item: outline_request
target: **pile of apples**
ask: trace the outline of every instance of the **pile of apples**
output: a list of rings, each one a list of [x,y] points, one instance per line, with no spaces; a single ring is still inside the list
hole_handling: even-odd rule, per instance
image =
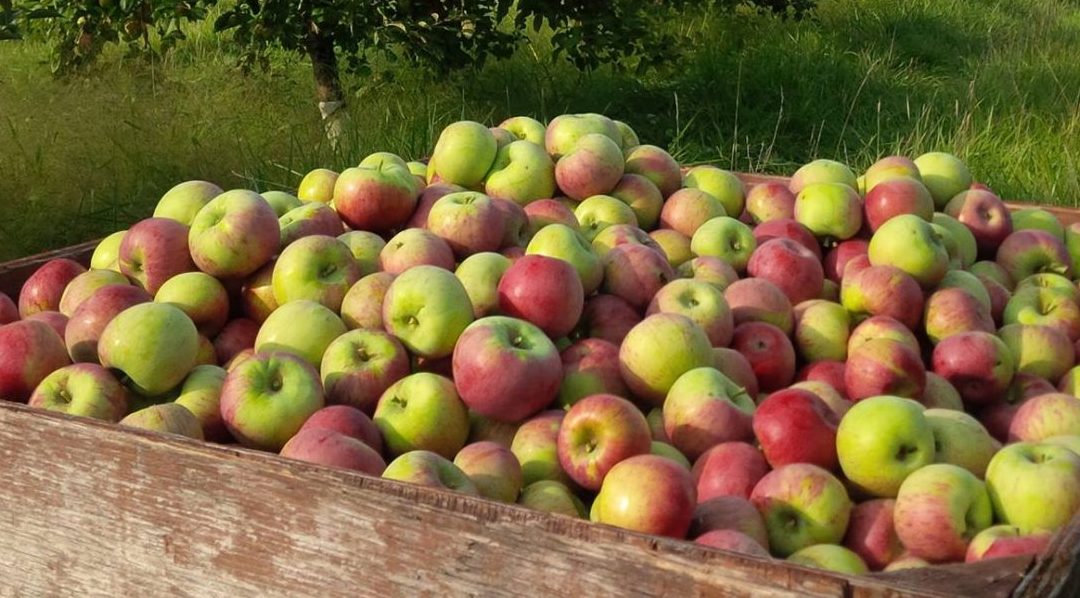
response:
[[[222,189],[210,182],[186,181],[165,193],[151,217],[102,240],[87,268],[66,258],[48,261],[27,280],[16,302],[0,294],[0,398],[61,412],[278,453],[287,457],[455,491],[734,551],[854,574],[1040,552],[1080,507],[1080,287],[1080,229],[1039,208],[1011,211],[952,154],[883,158],[858,177],[843,163],[821,159],[802,166],[791,179],[746,185],[734,174],[709,165],[685,168],[658,146],[641,144],[629,126],[597,114],[561,115],[546,125],[523,116],[491,128],[468,120],[447,126],[424,164],[380,152],[339,173],[320,168],[305,176],[296,194]]]

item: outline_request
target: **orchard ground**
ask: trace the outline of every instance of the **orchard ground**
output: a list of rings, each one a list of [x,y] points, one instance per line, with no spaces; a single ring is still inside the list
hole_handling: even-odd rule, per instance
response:
[[[1006,198],[1080,206],[1080,70],[1080,5],[1066,0],[971,1],[965,0],[822,0],[812,18],[797,22],[764,15],[687,13],[682,21],[670,24],[685,38],[685,54],[676,64],[640,77],[604,69],[584,75],[555,61],[542,37],[510,58],[440,83],[421,73],[399,71],[393,81],[351,80],[350,126],[337,152],[324,141],[314,102],[310,66],[297,56],[277,54],[268,73],[240,74],[232,44],[203,27],[162,60],[151,63],[110,53],[86,74],[59,80],[49,74],[47,46],[34,40],[0,43],[0,261],[101,236],[149,215],[160,196],[175,183],[200,177],[227,187],[294,190],[304,172],[316,167],[343,169],[375,150],[393,151],[409,158],[426,156],[444,124],[465,118],[492,123],[521,113],[545,119],[564,112],[602,112],[631,124],[644,142],[666,146],[682,163],[713,163],[728,169],[787,174],[816,156],[842,160],[861,170],[883,154],[948,150],[966,159],[974,174]]]

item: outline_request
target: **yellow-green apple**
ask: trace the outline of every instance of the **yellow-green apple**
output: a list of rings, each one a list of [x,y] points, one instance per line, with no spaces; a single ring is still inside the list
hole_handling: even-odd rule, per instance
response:
[[[439,488],[479,496],[480,491],[469,477],[449,459],[430,451],[416,450],[401,455],[389,463],[382,474],[382,478],[434,488]]]
[[[491,316],[478,320],[465,329],[453,350],[453,376],[463,401],[471,410],[495,420],[510,422],[521,421],[545,408],[553,401],[558,393],[562,376],[562,366],[557,349],[542,330],[526,321],[504,316]]]
[[[331,429],[316,427],[311,428],[303,427],[280,450],[280,456],[325,466],[355,470],[374,476],[380,476],[386,468],[385,462],[380,454],[362,441]]]
[[[839,303],[818,299],[810,299],[794,306],[794,343],[798,354],[805,362],[826,361],[844,361],[847,357],[847,349],[851,327],[851,319],[847,310]]]
[[[656,185],[648,178],[640,174],[627,173],[622,176],[614,187],[607,194],[627,204],[634,212],[639,226],[643,229],[650,230],[656,226],[664,204],[664,199]]]
[[[351,405],[369,414],[373,413],[380,398],[388,388],[410,373],[409,357],[405,349],[397,339],[381,330],[365,329],[355,329],[341,335],[328,345],[322,357],[320,372],[327,403]]]
[[[524,209],[527,219],[526,227],[523,235],[528,242],[538,231],[550,224],[560,224],[579,231],[580,225],[572,209],[554,199],[541,199],[528,204]]]
[[[1064,242],[1059,238],[1043,230],[1028,229],[1017,230],[1003,240],[997,250],[996,260],[1014,281],[1021,281],[1034,273],[1050,272],[1067,276],[1072,275],[1072,261]]]
[[[621,137],[621,147],[625,153],[631,149],[640,145],[640,141],[638,135],[627,123],[617,120],[613,121],[620,133]]]
[[[942,152],[927,152],[914,159],[914,163],[918,168],[922,181],[929,190],[933,197],[937,208],[941,209],[958,194],[967,190],[971,187],[972,179],[970,172],[965,164],[956,156]]]
[[[662,407],[665,435],[670,439],[670,443],[691,460],[695,460],[710,448],[720,443],[750,440],[753,436],[751,425],[754,408],[753,398],[726,376],[711,366],[691,369],[678,378],[669,391]]]
[[[531,239],[525,251],[527,255],[541,255],[561,259],[571,264],[577,272],[586,295],[590,295],[600,286],[603,276],[603,266],[593,251],[589,240],[573,228],[564,224],[556,223],[542,227]]]
[[[809,185],[823,183],[842,184],[856,191],[858,187],[855,175],[847,165],[833,160],[825,159],[817,159],[802,166],[795,172],[789,182],[789,188],[791,192],[797,195]]]
[[[278,306],[273,294],[272,279],[273,271],[277,260],[272,260],[254,273],[243,280],[240,292],[240,299],[242,310],[245,316],[258,323],[262,323]]]
[[[1054,535],[1047,530],[1035,530],[1024,534],[1017,526],[1002,524],[986,528],[972,538],[965,556],[964,562],[968,563],[991,559],[1025,555],[1037,556],[1044,553]]]
[[[211,340],[206,335],[198,334],[198,350],[196,356],[196,365],[217,365],[216,351]]]
[[[629,243],[646,246],[660,252],[664,253],[660,246],[643,230],[632,224],[615,224],[605,228],[596,235],[592,241],[593,250],[602,260],[613,247]]]
[[[563,350],[560,355],[562,366],[562,379],[559,392],[559,403],[568,408],[583,398],[595,394],[610,394],[627,397],[629,393],[619,371],[619,346],[605,340],[593,338],[583,338]]]
[[[733,349],[725,347],[715,347],[714,352],[714,367],[746,391],[749,396],[757,398],[759,391],[758,382],[749,361],[740,353]]]
[[[1047,443],[1021,442],[1007,445],[996,453],[986,471],[986,484],[997,520],[1018,527],[1021,533],[1027,534],[1042,530],[1053,532],[1065,526],[1080,507],[1080,457],[1065,447]]]
[[[691,241],[691,249],[696,256],[709,256],[719,258],[727,262],[737,271],[744,271],[757,244],[752,231],[747,225],[733,218],[725,216],[719,216],[706,221],[693,235]]]
[[[471,255],[463,260],[456,269],[455,274],[462,283],[472,303],[474,316],[478,318],[494,314],[499,308],[499,296],[498,289],[500,281],[507,270],[511,265],[511,260],[500,254],[492,252],[482,252]],[[580,281],[572,267],[568,266],[576,284],[580,289]]]
[[[90,260],[90,269],[104,269],[113,270],[119,272],[119,248],[122,242],[123,237],[127,231],[125,230],[117,231],[105,237],[95,248]]]
[[[153,213],[153,217],[168,218],[178,221],[186,226],[190,226],[199,210],[214,198],[224,192],[218,185],[205,181],[193,180],[180,183],[168,190],[159,200]]]
[[[349,249],[360,268],[362,277],[380,270],[379,256],[386,243],[379,235],[368,231],[354,231],[346,232],[338,236],[338,240],[345,244]]]
[[[504,119],[497,127],[508,131],[518,139],[524,140],[543,147],[546,128],[544,124],[528,116],[517,116]]]
[[[128,392],[111,373],[100,365],[89,363],[80,363],[62,367],[52,372],[39,383],[29,398],[28,404],[33,407],[112,422],[117,422],[126,414],[128,405]]]
[[[473,310],[468,294],[458,278],[449,271],[435,266],[424,265],[413,267],[396,277],[385,294],[383,305],[383,320],[386,330],[398,338],[415,355],[431,359],[444,357],[452,353],[460,335],[473,320]]]
[[[820,361],[807,364],[798,371],[796,378],[798,382],[818,382],[825,383],[833,389],[847,402],[847,391],[844,381],[846,366],[845,362],[835,361]]]
[[[746,278],[734,282],[725,289],[724,296],[732,312],[734,324],[737,326],[744,323],[758,321],[772,324],[787,334],[794,332],[794,311],[791,302],[780,288],[770,281],[760,278]]]
[[[732,314],[722,291],[710,284],[702,281],[690,279],[676,279],[666,284],[656,292],[648,306],[645,314],[650,315],[657,313],[677,313],[687,316],[703,329],[714,347],[723,347],[729,344],[733,335],[734,324]]]
[[[699,499],[695,509],[689,533],[690,537],[697,538],[710,532],[725,530],[737,532],[753,540],[759,547],[768,549],[768,537],[764,522],[760,514],[747,498],[740,496],[718,496],[702,501],[699,493]]]
[[[1063,435],[1046,438],[1042,441],[1043,443],[1052,444],[1065,447],[1077,454],[1080,455],[1080,435]]]
[[[172,402],[153,405],[134,411],[119,421],[119,425],[123,426],[183,436],[197,440],[204,440],[202,428],[197,418],[191,412],[181,405]]]
[[[522,467],[514,455],[507,447],[495,442],[485,441],[466,445],[458,452],[453,461],[475,484],[481,496],[494,500],[511,504],[516,502],[523,486]]]
[[[350,288],[343,299],[341,307],[341,314],[343,321],[349,329],[383,329],[382,308],[384,297],[395,276],[387,272],[376,272],[363,277]]]
[[[771,220],[758,224],[753,229],[754,236],[759,246],[769,240],[777,238],[785,238],[796,242],[813,253],[816,260],[821,264],[823,258],[820,245],[812,233],[804,226],[789,218]]]
[[[998,331],[999,336],[1011,350],[1016,361],[1017,372],[1038,376],[1047,380],[1052,384],[1056,384],[1075,364],[1075,351],[1072,341],[1060,330],[1047,326],[1019,324],[1008,324]]]
[[[1050,212],[1041,208],[1024,208],[1013,211],[1010,215],[1013,225],[1013,231],[1032,229],[1042,230],[1049,233],[1059,239],[1064,240],[1064,228],[1061,222]]]
[[[664,429],[662,407],[653,407],[646,415],[646,419],[649,424],[653,440],[670,444],[670,439],[668,438]]]
[[[220,399],[221,416],[231,435],[244,446],[277,452],[293,437],[309,417],[324,406],[324,396],[318,373],[307,361],[293,354],[281,352],[258,352],[249,359],[241,363],[228,372],[221,390]]]
[[[841,242],[824,254],[823,265],[826,277],[836,283],[841,283],[848,264],[857,257],[868,261],[868,240],[857,238],[853,238]]]
[[[769,471],[769,466],[761,452],[753,446],[744,442],[726,442],[712,447],[695,460],[691,473],[695,484],[699,503],[718,497],[733,496],[749,499],[752,491],[757,484]]]
[[[896,533],[893,516],[895,505],[895,499],[871,499],[857,504],[853,507],[843,542],[844,546],[859,556],[871,570],[881,570],[903,554],[904,548]]]
[[[220,402],[221,392],[227,372],[223,368],[213,365],[199,365],[192,369],[179,388],[177,397],[174,402],[185,407],[194,415],[201,425],[205,439],[216,442],[227,442],[230,437],[221,415]]]
[[[818,297],[821,292],[824,279],[824,274],[820,259],[814,253],[798,242],[784,238],[775,238],[766,241],[755,249],[747,265],[747,272],[749,276],[770,281],[786,295],[793,305]]]
[[[434,452],[446,458],[452,458],[465,444],[470,430],[466,408],[454,386],[454,382],[448,378],[427,372],[419,372],[405,377],[392,384],[380,397],[372,419],[382,434],[388,455],[396,456],[415,450],[425,450]]]
[[[965,412],[951,409],[932,408],[926,410],[924,414],[934,433],[935,441],[935,462],[953,464],[968,470],[980,479],[984,476],[987,465],[999,446],[979,421]]]
[[[1032,397],[1021,403],[1010,423],[1008,441],[1036,442],[1055,436],[1080,434],[1080,399],[1066,393],[1050,393]]]
[[[313,202],[328,203],[333,199],[333,190],[339,173],[325,168],[318,168],[307,173],[300,182],[297,192],[297,197],[304,202]]]
[[[200,270],[215,277],[224,278],[238,278],[250,275],[269,261],[281,245],[278,217],[268,202],[259,194],[245,190],[233,190],[217,196],[203,207],[192,221],[190,231],[186,233],[186,249]],[[146,256],[144,269],[148,267],[150,256]],[[121,263],[123,267],[124,259],[123,245],[121,251]],[[125,245],[130,234],[125,237]]]
[[[651,444],[650,454],[660,456],[671,459],[682,466],[688,471],[692,469],[692,464],[686,456],[668,442],[653,440]]]
[[[79,306],[72,315],[65,330],[64,338],[70,358],[76,362],[99,363],[98,344],[101,334],[110,320],[129,307],[153,300],[147,292],[136,286],[122,284],[120,285],[108,285],[99,289]]]
[[[750,187],[746,194],[745,201],[745,209],[753,223],[757,224],[778,219],[794,219],[795,196],[784,183],[776,182],[763,182]]]
[[[367,414],[356,408],[348,405],[329,405],[318,410],[307,419],[301,428],[303,430],[318,428],[330,430],[361,441],[380,455],[383,449],[383,441],[381,433],[376,425]]]
[[[993,258],[999,246],[1013,231],[1009,211],[1002,200],[990,191],[972,189],[961,191],[946,201],[948,202],[941,211],[957,220],[968,227],[975,239],[978,250],[978,255],[984,258]]]
[[[712,366],[715,360],[711,345],[705,332],[689,318],[678,314],[659,313],[649,316],[633,327],[627,334],[620,347],[620,371],[628,387],[634,395],[654,405],[661,405],[671,387],[682,374],[695,368]]]
[[[621,149],[618,144],[606,135],[594,133],[581,136],[574,145],[557,160],[554,169],[554,178],[562,192],[572,199],[580,201],[591,196],[608,193],[615,188],[623,174],[625,165]]]
[[[78,275],[69,282],[63,291],[56,311],[70,318],[79,306],[99,289],[105,286],[115,284],[124,285],[131,284],[127,277],[114,270],[89,270]],[[13,312],[14,318],[5,318],[5,314],[11,314],[13,305],[6,309],[0,306],[0,324],[7,323],[7,319],[18,319],[17,309]],[[5,295],[0,301],[6,305],[11,305],[11,300]]]
[[[1042,287],[1029,287],[1016,291],[1008,301],[1002,314],[1003,324],[1022,324],[1050,326],[1064,333],[1074,342],[1080,339],[1080,304],[1073,300],[1071,293],[1054,288]]]
[[[216,360],[218,364],[224,364],[230,361],[236,354],[245,349],[253,348],[259,329],[259,324],[247,318],[237,318],[227,322],[220,332],[213,339]]]
[[[678,464],[667,458],[649,454],[632,456],[616,464],[606,475],[591,508],[590,519],[594,522],[611,525],[639,532],[684,539],[689,528],[696,501],[696,494],[691,474]]]
[[[679,189],[670,195],[664,203],[659,217],[660,227],[672,229],[688,237],[693,237],[696,232],[706,222],[714,218],[729,216],[720,200],[703,190],[690,187]]]
[[[683,185],[688,188],[699,189],[706,192],[720,202],[727,215],[737,215],[742,214],[745,203],[745,189],[741,180],[731,172],[709,165],[703,165],[694,167],[687,171],[683,178]]]
[[[604,134],[617,143],[621,144],[623,138],[620,130],[614,121],[604,115],[591,113],[567,114],[558,116],[550,121],[545,132],[544,144],[548,153],[556,159],[571,151],[582,137],[589,134]]]
[[[914,472],[905,479],[899,490],[894,511],[894,524],[899,538],[909,553],[932,563],[958,561],[963,560],[969,543],[974,536],[993,523],[993,512],[986,486],[976,475],[961,467],[946,463],[934,463]]]
[[[698,536],[693,540],[696,544],[724,550],[766,558],[770,557],[768,551],[752,538],[741,532],[728,529],[710,531]]]
[[[1080,223],[1073,222],[1069,224],[1065,229],[1063,235],[1063,240],[1070,255],[1072,268],[1074,272],[1080,272]]]
[[[1080,398],[1080,366],[1074,366],[1068,370],[1064,376],[1059,381],[1057,389],[1061,392]]]
[[[1070,295],[1073,301],[1080,301],[1080,289],[1067,277],[1060,274],[1048,272],[1043,272],[1030,275],[1020,280],[1014,288],[1014,292],[1029,287],[1040,287],[1051,288],[1063,291]]]
[[[410,228],[401,231],[388,240],[379,255],[380,266],[383,271],[396,275],[417,266],[424,265],[433,266],[452,271],[455,264],[453,251],[446,241],[426,229]]]
[[[471,121],[459,121],[444,128],[437,141],[428,165],[427,176],[428,184],[437,181],[447,182],[471,188],[480,184],[494,163],[498,150],[498,143],[491,130],[479,123]]]
[[[457,256],[462,257],[485,251],[495,251],[502,245],[505,229],[505,224],[503,216],[490,197],[481,193],[467,191],[447,194],[434,203],[428,216],[427,227],[430,232],[446,241]]]
[[[183,311],[173,305],[157,303],[140,303],[124,310],[111,319],[100,335],[98,350],[102,366],[119,370],[134,390],[145,396],[160,395],[179,385],[194,366],[199,348],[198,332],[193,322]]]
[[[522,467],[524,485],[528,486],[538,481],[545,480],[556,481],[565,484],[573,484],[570,478],[563,470],[558,457],[557,440],[561,423],[566,413],[562,409],[543,412],[521,423],[514,434],[510,448]]]
[[[23,319],[43,311],[59,311],[64,292],[71,282],[88,270],[80,264],[68,258],[58,258],[50,260],[36,269],[22,285],[18,299],[19,314]],[[149,240],[146,236],[146,226],[135,234],[142,237],[144,243]],[[166,221],[175,225],[175,221]]]
[[[950,269],[937,287],[938,290],[952,288],[960,288],[972,295],[988,312],[992,312],[993,306],[991,299],[986,287],[977,276],[964,270]]]
[[[273,190],[263,192],[260,194],[269,204],[279,218],[289,211],[302,205],[302,201],[292,194],[282,191]]]
[[[926,374],[926,386],[922,397],[917,400],[929,409],[948,409],[958,411],[964,411],[964,406],[960,394],[952,384],[941,376],[929,370]]]
[[[563,483],[552,480],[540,480],[527,485],[523,488],[517,501],[518,505],[534,510],[576,518],[585,518],[587,514],[585,507],[579,498]]]
[[[284,305],[292,301],[303,300],[315,301],[336,312],[340,310],[344,296],[361,277],[360,268],[348,247],[335,237],[320,235],[310,235],[297,240],[282,251],[275,264],[271,281],[275,301],[279,305]]]
[[[955,218],[942,212],[935,212],[932,218],[933,223],[942,227],[949,231],[956,245],[959,256],[959,266],[963,268],[969,268],[977,258],[978,248],[975,237],[970,228]]]
[[[962,268],[962,258],[959,246],[951,231],[943,226],[931,222],[930,226],[940,238],[946,249],[949,259],[949,269],[955,269]]]
[[[840,418],[827,404],[808,390],[789,388],[770,394],[753,413],[753,432],[768,463],[775,468],[792,463],[809,463],[834,471],[838,464],[836,450],[836,433]]]
[[[649,454],[651,450],[651,434],[645,417],[636,406],[623,398],[608,394],[599,394],[585,397],[570,407],[560,426],[557,438],[557,450],[561,467],[572,480],[585,489],[593,491],[599,490],[606,474],[618,463],[636,455]]]
[[[677,266],[677,274],[681,277],[704,281],[723,291],[740,277],[732,266],[721,258],[709,256],[703,256],[690,259]]]
[[[841,183],[820,182],[807,185],[797,194],[793,212],[794,219],[805,226],[818,238],[828,244],[852,238],[858,233],[863,224],[863,208],[858,192],[848,185]]]
[[[256,352],[286,352],[299,356],[316,368],[320,365],[325,351],[332,341],[346,332],[346,328],[340,317],[322,304],[306,300],[296,300],[277,308],[262,325],[256,338],[254,348]]]
[[[672,229],[658,229],[649,233],[649,236],[667,258],[672,267],[675,268],[695,258],[691,249],[691,239]]]
[[[959,333],[973,331],[994,332],[995,327],[989,306],[978,300],[975,295],[962,288],[954,287],[940,289],[930,294],[925,303],[924,328],[927,337],[934,345],[948,337]]]
[[[608,195],[590,195],[574,209],[575,218],[580,224],[581,233],[590,243],[605,229],[616,224],[626,224],[638,226],[637,218],[632,209],[624,203]]]
[[[905,177],[921,181],[921,176],[917,165],[907,156],[893,155],[879,159],[864,172],[866,192],[870,192],[878,183],[896,178]]]
[[[844,485],[830,472],[815,465],[804,463],[795,463],[778,467],[767,474],[755,485],[749,499],[761,514],[765,522],[771,552],[780,557],[786,557],[808,546],[825,543],[838,543],[842,540],[849,521],[852,505]]]
[[[788,336],[780,329],[773,325],[765,322],[746,322],[736,326],[730,347],[741,353],[749,362],[759,383],[760,391],[771,392],[785,387],[793,382],[796,368],[796,357],[794,347]]]
[[[339,215],[333,208],[326,204],[318,202],[309,202],[288,212],[278,219],[280,232],[279,248],[285,248],[297,239],[307,236],[316,234],[336,237],[344,233],[344,225]]]
[[[603,292],[620,297],[637,309],[642,310],[648,306],[652,298],[667,284],[676,278],[675,272],[666,259],[659,251],[645,245],[623,244],[612,249],[603,257],[604,271]]]
[[[497,288],[499,311],[506,315],[527,321],[537,326],[550,337],[555,339],[565,336],[574,328],[581,316],[584,304],[584,292],[576,272],[570,264],[562,260],[540,255],[527,255],[513,262],[499,280]]]
[[[910,275],[924,287],[931,288],[937,285],[948,271],[949,257],[940,237],[926,220],[911,214],[902,214],[887,221],[874,232],[868,247],[868,256],[873,266],[887,265],[894,266]]]
[[[572,336],[582,338],[596,338],[608,341],[616,345],[620,345],[627,334],[642,318],[639,312],[623,299],[612,295],[598,294],[586,300],[582,315]]]
[[[934,437],[933,430],[923,413],[923,408],[917,401],[886,395],[864,399],[856,403],[841,420],[837,435],[837,451],[842,471],[852,483],[870,496],[881,497],[895,497],[904,479],[913,472],[933,462],[935,457]]]
[[[652,145],[639,145],[629,149],[626,153],[626,159],[625,172],[642,175],[649,179],[660,191],[664,198],[668,198],[682,186],[682,174],[680,166],[670,154],[662,148]]]
[[[836,544],[824,543],[808,546],[799,550],[787,557],[787,562],[803,566],[851,575],[862,575],[870,572],[867,565],[858,554],[847,548]]]
[[[436,201],[447,194],[466,191],[465,187],[443,182],[438,183],[434,183],[425,187],[419,196],[416,207],[413,213],[402,228],[427,228],[427,220],[431,209]]]
[[[216,335],[226,323],[229,313],[229,299],[225,287],[215,278],[203,272],[188,272],[174,276],[162,284],[155,295],[154,300],[159,303],[166,303],[176,306],[189,316],[200,333],[210,337]]]
[[[934,213],[934,201],[929,191],[920,181],[913,178],[901,177],[878,182],[864,197],[864,211],[866,223],[871,231],[875,231],[888,220],[897,215],[906,214],[916,215],[927,221],[931,221]]]
[[[556,188],[555,165],[543,147],[531,141],[521,140],[509,143],[498,150],[491,168],[484,177],[484,192],[490,196],[509,200],[522,205],[526,205],[533,201],[553,197]]]

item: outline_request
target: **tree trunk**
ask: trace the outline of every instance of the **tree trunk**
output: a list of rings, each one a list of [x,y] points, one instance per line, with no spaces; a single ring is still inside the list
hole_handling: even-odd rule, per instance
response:
[[[316,23],[309,22],[307,41],[307,51],[312,64],[316,88],[316,96],[326,135],[332,146],[336,149],[345,123],[346,116],[344,95],[342,90],[335,47],[332,39],[324,35]]]

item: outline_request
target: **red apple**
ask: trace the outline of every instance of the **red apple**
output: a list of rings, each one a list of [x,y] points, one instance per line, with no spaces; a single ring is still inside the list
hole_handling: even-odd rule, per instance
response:
[[[68,352],[74,362],[85,362],[98,363],[98,341],[107,324],[118,314],[128,308],[137,304],[151,301],[152,297],[141,288],[130,285],[108,285],[98,290],[75,311],[69,321],[64,336]]]
[[[237,318],[227,322],[213,340],[217,362],[222,365],[228,363],[236,354],[245,349],[252,348],[259,329],[259,324],[247,318]]]
[[[713,218],[727,215],[723,206],[718,199],[706,192],[695,188],[684,188],[676,191],[665,200],[660,216],[661,227],[673,229],[687,237],[692,238],[697,230],[707,221]]]
[[[689,534],[696,538],[707,533],[720,530],[731,530],[744,534],[762,547],[768,548],[768,535],[760,514],[749,500],[740,496],[718,496],[705,500],[699,500],[695,510]]]
[[[584,305],[584,292],[578,273],[569,263],[559,259],[538,255],[527,255],[513,262],[498,282],[498,294],[499,308],[504,314],[531,322],[552,338],[559,338],[568,334],[575,326],[581,317]]]
[[[615,465],[633,456],[650,453],[652,440],[649,427],[644,415],[631,402],[613,395],[599,394],[586,397],[574,404],[567,413],[560,427],[557,442],[559,461],[562,468],[577,484],[586,489],[594,491],[599,490],[604,478]]]
[[[904,549],[896,533],[893,521],[894,499],[872,499],[853,506],[843,545],[859,555],[872,570],[880,570],[900,557]]]
[[[571,406],[586,396],[597,394],[612,394],[618,396],[629,396],[629,391],[622,379],[619,367],[619,346],[601,339],[584,338],[564,349],[560,355],[562,363],[563,373],[559,396],[559,403],[565,406]]]
[[[845,371],[845,384],[848,397],[854,401],[881,395],[890,395],[914,399],[921,398],[925,389],[925,369],[920,354],[902,342],[890,339],[881,338],[867,341],[858,347],[849,355]]]
[[[756,278],[746,278],[735,282],[728,286],[724,294],[732,313],[735,326],[749,322],[764,322],[776,326],[786,335],[794,331],[794,312],[791,301],[781,289],[768,280]]]
[[[847,390],[845,382],[845,377],[846,363],[835,361],[821,361],[808,364],[801,369],[797,375],[797,381],[818,381],[823,382],[829,385],[839,393],[842,397],[847,398]]]
[[[757,225],[753,230],[753,234],[759,246],[772,239],[781,238],[789,239],[798,243],[813,253],[818,263],[822,262],[822,254],[820,245],[814,235],[805,226],[790,218],[767,221]]]
[[[656,293],[665,285],[676,277],[675,273],[665,256],[655,249],[643,245],[625,244],[611,249],[603,259],[604,275],[602,290],[607,293],[621,297],[636,309],[644,309]]]
[[[386,468],[386,463],[378,452],[362,441],[334,430],[322,427],[305,427],[298,432],[282,447],[280,454],[284,457],[313,463],[325,466],[356,470],[374,476],[380,476]]]
[[[585,303],[582,314],[577,326],[577,335],[584,337],[602,339],[617,345],[621,344],[627,333],[642,319],[640,313],[622,298],[613,295],[597,294],[588,299]]]
[[[714,446],[699,457],[694,463],[692,473],[696,486],[699,503],[721,496],[737,496],[748,500],[757,482],[769,472],[769,466],[761,452],[752,445],[742,442],[729,442]]]
[[[791,463],[811,463],[827,469],[836,469],[838,463],[836,449],[836,432],[840,417],[825,402],[809,391],[791,388],[770,394],[758,407],[753,416],[753,431],[769,464],[774,468]]]
[[[409,219],[416,207],[418,192],[416,181],[408,170],[389,161],[376,167],[361,167],[349,168],[341,172],[334,185],[333,204],[345,223],[355,230],[367,230],[380,233],[399,228]]]
[[[868,253],[868,240],[855,238],[843,241],[830,250],[824,257],[823,264],[826,277],[836,283],[841,283],[847,264],[853,259],[860,256],[867,257]]]
[[[762,322],[749,322],[738,325],[735,329],[731,347],[745,356],[751,365],[762,391],[771,392],[787,386],[794,380],[796,358],[794,348],[789,338],[778,327]]]
[[[985,405],[1001,398],[1009,387],[1015,372],[1015,358],[1003,341],[996,336],[987,332],[975,331],[957,334],[947,338],[934,347],[932,358],[932,370],[956,387],[966,405]]]
[[[624,528],[639,532],[684,539],[689,528],[696,501],[694,485],[689,472],[673,460],[657,455],[645,454],[631,457],[620,462],[609,471],[593,503],[590,515],[592,521]]]
[[[22,318],[26,318],[36,313],[44,311],[59,311],[60,303],[64,293],[69,283],[82,273],[86,272],[86,268],[71,259],[61,258],[50,260],[41,266],[26,280],[21,288],[18,300],[18,313]]]
[[[154,295],[163,283],[178,274],[197,270],[188,248],[188,227],[174,220],[166,218],[150,218],[141,221],[132,226],[124,236],[119,249],[119,265],[120,271],[150,293]]]
[[[897,320],[910,329],[916,329],[923,316],[924,299],[922,290],[917,281],[909,275],[894,266],[871,266],[857,272],[847,271],[841,283],[841,303],[857,318],[868,316],[888,316]]]
[[[975,237],[979,255],[985,258],[993,256],[1001,244],[1013,231],[1010,213],[1003,201],[990,191],[976,189],[961,192],[949,200],[943,211],[967,226]]]
[[[792,219],[794,215],[795,196],[788,188],[786,184],[778,182],[765,182],[754,185],[747,190],[746,201],[746,210],[755,224],[780,219]]]
[[[867,192],[864,199],[865,220],[871,231],[875,231],[886,221],[894,216],[905,214],[914,214],[929,222],[933,218],[934,208],[934,200],[927,188],[917,179],[906,177],[899,177],[880,182]]]
[[[316,428],[328,429],[362,441],[381,455],[383,448],[382,436],[378,428],[367,414],[356,408],[348,405],[330,405],[315,412],[304,423],[301,430]]]
[[[733,349],[725,347],[715,347],[713,351],[715,359],[714,367],[746,391],[749,396],[757,397],[759,393],[759,385],[751,364],[743,354]]]
[[[747,266],[747,271],[750,276],[767,280],[775,284],[787,297],[793,305],[818,297],[821,292],[824,279],[820,258],[800,243],[789,239],[777,238],[767,241],[757,247],[751,256]]]
[[[64,342],[48,324],[33,320],[24,320],[0,326],[0,346],[3,350],[0,354],[0,399],[18,402],[26,402],[40,382],[53,372],[71,363]]]

